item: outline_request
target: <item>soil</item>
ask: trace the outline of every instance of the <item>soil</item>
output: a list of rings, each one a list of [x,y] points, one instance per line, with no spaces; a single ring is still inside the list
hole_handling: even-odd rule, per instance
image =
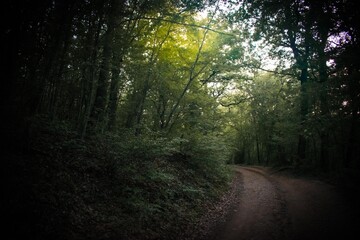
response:
[[[197,235],[196,239],[221,240],[289,240],[342,239],[353,239],[357,238],[360,227],[358,203],[349,200],[343,197],[335,186],[318,180],[295,177],[287,174],[274,173],[270,169],[261,167],[245,167],[235,166],[237,176],[234,181],[230,192],[224,196],[217,208],[211,209],[200,224],[201,228],[201,237]]]

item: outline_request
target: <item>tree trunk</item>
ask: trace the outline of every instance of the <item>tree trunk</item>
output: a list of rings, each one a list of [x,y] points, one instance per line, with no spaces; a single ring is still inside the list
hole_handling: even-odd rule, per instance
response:
[[[171,121],[174,122],[173,117],[185,95],[187,91],[190,87],[192,83],[204,69],[206,67],[201,68],[198,72],[195,72],[195,69],[199,61],[206,38],[208,31],[208,29],[205,31],[201,42],[195,59],[190,69],[189,77],[188,81],[179,97],[171,109],[166,121],[164,128],[168,128],[168,132],[170,132]],[[208,25],[209,26],[211,21],[210,21]]]
[[[84,138],[86,134],[88,125],[94,102],[96,90],[97,80],[95,77],[96,73],[96,69],[95,68],[98,56],[99,38],[100,36],[101,26],[103,23],[103,19],[97,19],[98,23],[95,19],[89,25],[89,31],[87,39],[87,46],[91,49],[88,59],[84,59],[84,62],[88,62],[88,64],[84,65],[82,83],[82,90],[79,113],[78,128],[79,135]]]
[[[260,153],[259,140],[258,133],[256,133],[256,140],[255,138],[256,142],[256,146],[257,160],[257,164],[260,165],[261,161],[260,157]]]
[[[121,58],[115,57],[118,55],[114,54],[113,58],[113,62],[118,64],[117,66],[113,66],[112,69],[112,74],[110,88],[109,105],[109,109],[108,111],[109,115],[109,119],[108,128],[109,130],[115,127],[116,123],[116,116],[118,104],[120,87],[120,75],[119,77],[120,72],[120,68]]]
[[[360,105],[359,98],[358,94],[360,90],[360,84],[358,80],[360,76],[357,71],[349,68],[350,75],[348,79],[349,83],[349,94],[351,99],[352,107],[352,112],[350,122],[350,129],[348,138],[346,156],[344,160],[344,167],[348,168],[351,167],[353,163],[360,163],[360,156],[359,152],[360,146],[360,133],[359,122],[360,124],[359,117]]]
[[[300,108],[300,122],[301,130],[303,130],[306,126],[305,122],[307,118],[308,108],[307,84],[307,76],[308,72],[306,67],[306,69],[302,69],[301,76],[300,75],[301,88],[301,92],[300,99],[301,97]],[[307,142],[305,137],[303,133],[299,133],[298,151],[298,155],[299,159],[302,163],[306,158],[306,150]]]
[[[345,168],[350,168],[352,163],[357,161],[360,160],[360,158],[359,154],[355,154],[357,150],[359,152],[359,126],[358,128],[359,122],[356,116],[357,116],[357,113],[354,109],[352,115],[351,119],[351,123],[348,140],[347,147],[346,156],[343,164]]]
[[[105,130],[107,124],[107,120],[106,111],[109,100],[109,79],[111,67],[112,54],[115,28],[116,19],[120,5],[120,1],[115,0],[111,0],[110,5],[110,9],[108,14],[107,25],[107,30],[104,36],[103,49],[102,60],[100,66],[100,70],[97,88],[96,93],[95,101],[91,117],[94,124],[95,129],[101,132]]]
[[[134,107],[133,111],[129,109],[126,123],[126,127],[133,127],[135,123],[135,135],[139,135],[141,133],[141,129],[140,125],[142,120],[144,109],[145,103],[147,96],[148,92],[151,87],[151,81],[153,73],[151,72],[154,70],[154,66],[157,61],[157,57],[163,45],[170,35],[172,25],[170,25],[165,36],[157,46],[157,42],[154,43],[151,55],[148,63],[146,75],[144,81],[141,85],[139,91],[141,95],[137,94],[136,88],[134,90],[131,99]]]

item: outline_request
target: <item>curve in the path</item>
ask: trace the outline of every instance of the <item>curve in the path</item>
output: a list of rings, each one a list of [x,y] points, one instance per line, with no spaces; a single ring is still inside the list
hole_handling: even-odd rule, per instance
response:
[[[215,239],[228,240],[271,240],[276,239],[278,240],[287,238],[287,229],[289,229],[289,222],[287,216],[287,211],[285,202],[275,181],[265,174],[261,169],[253,168],[237,167],[236,171],[243,176],[243,187],[242,196],[238,205],[234,210],[227,223],[222,230],[217,233]]]
[[[276,174],[271,174],[266,168],[256,167],[241,167],[237,166],[235,169],[242,179],[242,183],[241,196],[237,205],[233,207],[233,212],[229,214],[228,221],[220,227],[211,239],[218,240],[305,240],[340,239],[353,239],[360,227],[359,222],[357,204],[351,205],[340,196],[333,186],[316,180],[304,179],[297,178]]]

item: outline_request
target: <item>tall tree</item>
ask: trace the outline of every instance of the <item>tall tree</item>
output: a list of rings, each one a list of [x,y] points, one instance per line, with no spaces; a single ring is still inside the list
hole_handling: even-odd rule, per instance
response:
[[[341,1],[336,1],[288,0],[284,1],[272,0],[265,1],[243,1],[242,5],[235,15],[240,19],[248,22],[248,27],[253,30],[253,36],[255,40],[262,39],[272,48],[272,52],[275,56],[282,57],[286,57],[286,53],[290,50],[292,54],[293,69],[294,73],[301,83],[300,120],[303,129],[299,135],[298,152],[299,159],[303,161],[307,158],[306,153],[308,150],[305,130],[308,126],[309,114],[315,107],[313,99],[315,95],[310,96],[309,85],[316,83],[323,83],[327,81],[329,77],[329,68],[327,63],[330,59],[331,39],[337,39],[343,30],[339,27],[342,21],[342,17],[339,14],[341,7]],[[319,134],[321,143],[321,153],[320,164],[324,169],[329,164],[327,152],[328,138],[327,130],[323,128]],[[325,88],[319,94],[320,110],[316,114],[325,116],[329,113],[327,103],[328,94]]]

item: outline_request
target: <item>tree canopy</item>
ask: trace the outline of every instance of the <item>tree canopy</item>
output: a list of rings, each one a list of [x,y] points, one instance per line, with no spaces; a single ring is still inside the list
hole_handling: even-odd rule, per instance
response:
[[[226,163],[278,166],[309,170],[326,174],[355,176],[360,170],[360,143],[359,20],[360,14],[355,1],[349,0],[179,0],[47,0],[42,1],[6,1],[3,10],[2,45],[1,49],[4,66],[1,99],[1,133],[6,142],[3,147],[7,152],[6,166],[31,189],[29,204],[35,209],[45,208],[54,216],[54,226],[79,226],[69,235],[85,231],[81,221],[97,221],[110,228],[128,229],[124,235],[136,238],[135,225],[154,239],[158,234],[152,224],[157,221],[164,223],[177,206],[170,205],[178,195],[180,200],[177,216],[184,219],[197,217],[189,200],[194,198],[201,202],[208,200],[202,192],[209,191],[216,197],[230,179]],[[110,195],[119,197],[119,208],[113,222],[110,215],[102,216],[103,206],[92,197],[112,202]],[[48,180],[56,186],[67,186],[56,192],[45,184]],[[16,177],[8,177],[10,186],[17,186]],[[170,224],[163,228],[169,232],[177,230]],[[103,187],[109,192],[101,194],[94,189]],[[41,199],[46,202],[39,206],[32,199]],[[47,193],[57,200],[43,200]],[[133,222],[128,223],[119,221],[127,217]],[[51,174],[58,174],[60,180],[52,179]],[[39,226],[46,224],[44,219],[39,218]],[[55,210],[58,204],[64,213]],[[83,189],[76,179],[85,184]],[[49,237],[50,230],[42,236]],[[107,175],[106,181],[99,176]],[[75,211],[66,202],[73,204]]]

